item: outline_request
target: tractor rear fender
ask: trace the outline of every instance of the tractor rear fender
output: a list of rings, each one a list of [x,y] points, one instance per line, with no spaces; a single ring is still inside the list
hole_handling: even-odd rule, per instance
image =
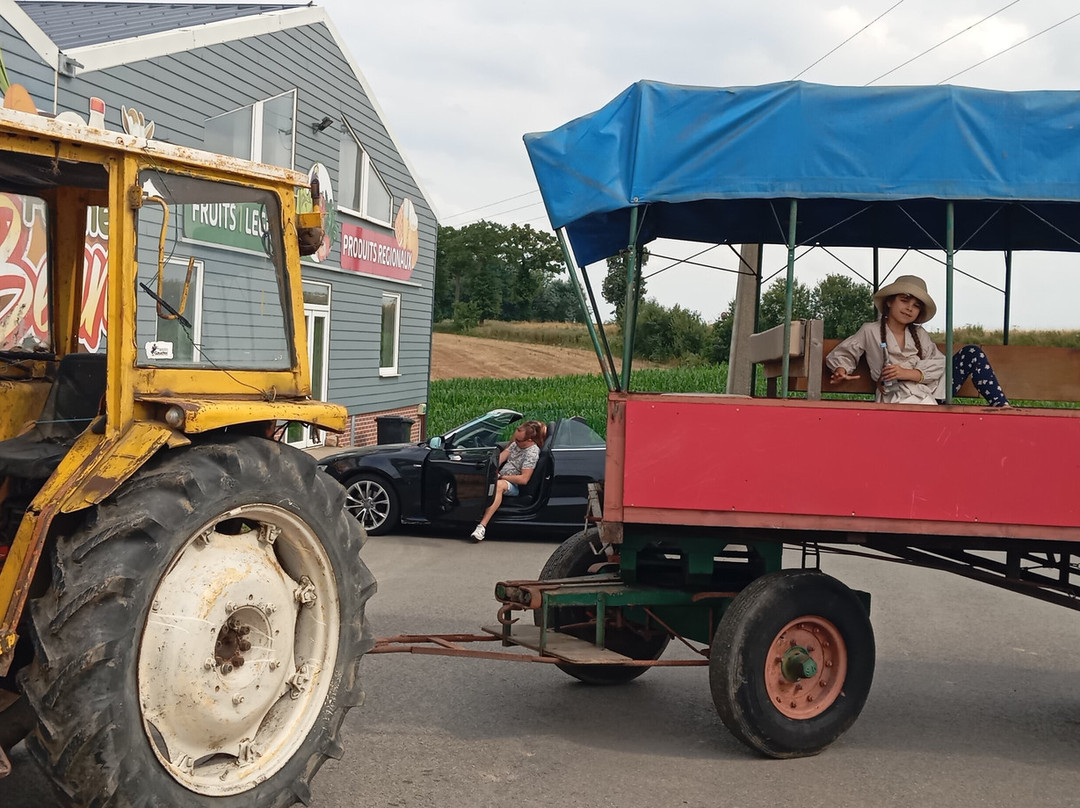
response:
[[[164,445],[179,446],[190,442],[187,437],[163,424],[155,422],[132,422],[122,431],[113,435],[96,434],[92,427],[80,435],[53,475],[46,481],[25,514],[0,574],[0,606],[3,610],[0,625],[0,675],[7,675],[17,638],[16,629],[53,519],[57,513],[71,513],[98,503],[107,497]]]

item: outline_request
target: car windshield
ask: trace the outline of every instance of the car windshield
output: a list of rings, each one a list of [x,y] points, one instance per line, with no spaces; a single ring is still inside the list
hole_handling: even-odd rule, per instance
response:
[[[510,410],[493,410],[450,431],[444,437],[445,445],[463,448],[476,448],[493,447],[497,445],[500,433],[510,424],[520,419],[523,414]]]
[[[604,439],[583,421],[576,418],[560,422],[550,443],[552,449],[585,448],[603,447],[605,443]]]

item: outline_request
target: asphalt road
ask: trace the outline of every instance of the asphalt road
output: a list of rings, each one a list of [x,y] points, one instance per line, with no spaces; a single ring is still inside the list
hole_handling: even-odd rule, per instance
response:
[[[863,714],[849,732],[817,758],[776,762],[755,757],[725,731],[712,705],[706,668],[657,669],[624,687],[588,688],[548,665],[401,655],[371,656],[363,663],[367,702],[346,719],[344,759],[329,762],[314,780],[313,808],[527,808],[555,805],[595,808],[671,806],[922,806],[1080,806],[1080,698],[1073,686],[1080,671],[1080,623],[1076,613],[948,575],[878,561],[826,556],[822,567],[850,585],[871,592],[878,654],[875,682]],[[446,538],[397,536],[371,539],[364,553],[380,584],[368,611],[377,634],[472,632],[494,621],[493,584],[500,579],[534,577],[552,550],[552,544],[488,540],[482,546]],[[42,780],[20,748],[15,755],[16,773],[0,784],[0,804],[8,808],[48,808],[56,803],[41,797]]]

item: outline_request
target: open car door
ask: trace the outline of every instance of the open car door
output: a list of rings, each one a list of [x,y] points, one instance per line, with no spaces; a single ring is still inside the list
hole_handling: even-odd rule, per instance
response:
[[[478,521],[484,510],[493,499],[498,457],[500,451],[499,438],[507,427],[522,418],[521,412],[503,409],[492,411],[430,442],[431,450],[425,462],[423,472],[423,507],[426,517],[432,521]]]

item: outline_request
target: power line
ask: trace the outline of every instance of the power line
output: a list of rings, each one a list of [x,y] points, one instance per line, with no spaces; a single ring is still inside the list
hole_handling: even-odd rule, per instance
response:
[[[792,82],[804,74],[862,33],[874,24],[904,2],[904,0],[898,0],[892,6],[865,25],[857,31],[793,77]]]
[[[543,202],[535,202],[504,211],[502,211],[490,214],[490,218],[493,219],[510,213],[535,207]],[[473,222],[469,222],[459,226],[463,227]],[[542,216],[537,218],[547,218]],[[479,219],[473,221],[480,221]]]
[[[522,198],[531,194],[539,193],[539,189],[535,189],[494,202],[483,205],[464,211],[442,217],[443,221],[447,219],[460,217],[461,216],[511,201]]]
[[[960,31],[952,35],[892,69],[887,71],[868,82],[863,86],[868,86],[899,70],[956,38],[978,26],[1006,10],[1012,6],[1017,4],[1021,0],[1013,0],[1011,2],[999,9]]]
[[[1080,11],[1066,18],[1021,41],[1014,44],[936,83],[939,84],[944,84],[961,75],[1019,46],[1024,44],[1077,17],[1080,17]]]

